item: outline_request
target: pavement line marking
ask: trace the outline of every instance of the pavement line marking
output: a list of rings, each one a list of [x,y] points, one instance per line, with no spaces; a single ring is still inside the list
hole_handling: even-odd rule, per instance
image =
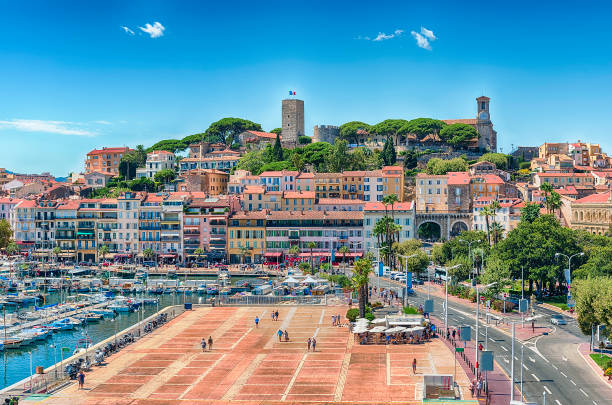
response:
[[[570,378],[570,382],[574,385],[576,386],[576,383],[572,380]]]
[[[557,405],[561,405],[561,403],[557,400],[555,400],[555,401]]]
[[[308,353],[304,353],[304,354],[287,387],[284,392],[282,397],[281,400],[284,401],[286,400],[287,396],[295,382],[299,373],[301,370],[308,355]]]
[[[221,399],[225,401],[230,401],[236,396],[259,366],[265,357],[267,357],[267,353],[258,353],[255,357],[242,373],[233,383],[225,393]]]
[[[508,349],[503,346],[500,346],[504,351],[508,352]]]
[[[523,364],[523,368],[528,371],[530,369],[526,368],[528,367]]]
[[[562,375],[567,378],[567,375],[563,372],[561,372]]]
[[[492,338],[489,338],[490,341],[494,342],[496,341]]]
[[[342,399],[343,391],[345,385],[348,372],[349,364],[350,366],[351,352],[345,353],[338,379],[334,396],[334,401],[339,403]]]
[[[540,381],[540,380],[536,375],[532,373],[531,375],[535,378],[533,379],[536,379],[539,383]]]
[[[250,327],[231,347],[231,350],[234,350],[237,345],[253,330],[253,327]]]
[[[514,358],[516,361],[520,361],[519,360],[517,356],[514,356]]]
[[[320,319],[319,320],[319,324],[322,324],[324,319],[325,312],[325,308],[324,307],[321,313]]]
[[[562,360],[567,362],[568,361],[567,357],[563,356],[562,355]]]
[[[180,395],[178,399],[180,400],[189,392],[195,387],[196,387],[198,383],[206,377],[210,372],[212,370],[217,366],[226,355],[224,352],[204,373],[203,373]]]
[[[594,405],[596,405],[598,404],[594,401],[592,401]]]
[[[509,363],[509,360],[505,358],[503,360],[507,363]]]
[[[582,389],[578,389],[587,397],[588,397],[588,394]]]
[[[390,357],[390,353],[387,352],[386,355],[386,383],[388,386],[391,385],[391,370]]]
[[[543,387],[548,394],[551,395],[552,393],[548,388],[547,386],[543,386]]]
[[[551,366],[556,370],[558,370],[558,368],[554,365]]]
[[[320,329],[318,326],[315,330],[314,335],[313,333],[313,337],[316,337],[317,336],[319,331],[320,331]]]
[[[531,357],[529,357],[529,359],[530,361],[535,363],[535,359]]]

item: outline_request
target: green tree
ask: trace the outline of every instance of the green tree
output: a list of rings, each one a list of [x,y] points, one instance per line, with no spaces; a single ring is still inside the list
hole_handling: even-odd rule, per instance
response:
[[[241,248],[240,246],[240,252],[241,264],[245,264],[243,263],[245,262],[247,257],[250,257],[251,252],[251,248],[246,246],[242,246]]]
[[[545,201],[545,205],[547,213],[550,214],[550,201],[548,198],[549,194],[553,192],[554,190],[553,186],[549,183],[545,182],[541,184],[540,189],[544,194]]]
[[[368,295],[368,285],[370,273],[372,272],[372,266],[373,264],[370,255],[367,255],[357,260],[354,265],[354,273],[352,279],[353,288],[358,291],[359,311],[359,315],[361,318],[365,317],[366,310],[365,312]]]
[[[275,128],[271,130],[270,129],[270,133],[275,133],[273,134],[281,135],[282,133],[282,128]]]
[[[530,223],[534,222],[540,215],[540,208],[539,204],[526,202],[525,205],[521,210],[521,221],[524,221]]]
[[[151,180],[145,177],[132,180],[128,183],[129,185],[129,189],[133,191],[142,191],[155,192],[157,189],[157,185]]]
[[[449,172],[462,172],[467,171],[468,167],[467,163],[464,159],[460,158],[456,158],[445,160],[438,158],[433,158],[428,161],[427,166],[427,173],[435,175],[443,175]]]
[[[204,140],[210,142],[217,142],[224,143],[230,146],[240,133],[250,130],[258,131],[262,131],[261,125],[245,119],[229,117],[213,122],[205,132]]]
[[[419,118],[408,121],[404,124],[397,132],[402,135],[412,134],[416,135],[419,140],[430,134],[439,134],[442,128],[443,128],[447,125],[442,121],[438,120],[429,118]]]
[[[343,261],[344,272],[346,275],[346,256],[349,252],[350,254],[350,249],[346,246],[342,245],[338,250],[338,252],[342,255]]]
[[[591,277],[612,277],[612,244],[605,246],[596,246],[589,249],[587,261],[573,272],[573,279],[585,279]]]
[[[399,142],[400,135],[399,132],[404,125],[408,124],[408,121],[401,119],[387,119],[373,126],[371,129],[374,133],[378,134],[387,138],[391,138],[394,144]]]
[[[288,253],[294,257],[295,258],[297,258],[298,257],[300,253],[300,249],[298,245],[294,245],[289,248]]]
[[[400,257],[398,259],[403,266],[407,266],[405,271],[411,272],[416,276],[418,276],[427,269],[430,260],[428,255],[422,250],[422,243],[418,240],[414,239],[411,239],[395,244],[393,248],[397,255],[408,257],[408,260]],[[417,256],[410,257],[414,255]]]
[[[347,123],[343,124],[339,127],[339,134],[340,138],[347,141],[352,144],[357,144],[360,137],[360,132],[366,132],[368,133],[372,131],[372,127],[368,124],[363,122],[357,121],[352,121]]]
[[[277,134],[273,148],[273,157],[276,162],[283,161],[283,150],[281,144],[280,137],[281,136]]]
[[[411,150],[404,151],[399,154],[404,157],[404,168],[407,169],[413,169],[417,167],[418,163],[418,153],[413,149],[409,149]]]
[[[194,254],[196,255],[197,261],[200,261],[202,255],[204,255],[205,251],[200,247],[199,247],[195,249],[193,253]]]
[[[493,214],[493,210],[489,206],[485,206],[484,208],[483,206],[478,215],[485,218],[485,223],[487,227],[487,241],[491,246],[491,224],[489,220]]]
[[[562,205],[561,197],[560,194],[555,191],[551,191],[546,199],[547,207],[550,211],[547,213],[554,214],[556,210],[560,209]]]
[[[3,250],[7,248],[10,242],[13,235],[13,232],[8,221],[4,219],[0,219],[0,249],[4,249]]]
[[[298,144],[300,145],[304,145],[312,143],[312,138],[308,136],[299,136],[298,139]]]
[[[155,174],[154,178],[156,182],[163,184],[168,183],[176,179],[177,175],[175,171],[171,169],[162,169]]]
[[[106,256],[110,253],[110,250],[108,246],[106,245],[101,245],[98,250],[99,255],[102,256],[102,260],[105,261]]]
[[[311,241],[309,243],[308,241],[307,247],[309,248],[310,252],[310,264],[312,269],[314,270],[313,250],[314,249],[318,246],[317,245],[315,242]]]
[[[331,153],[328,157],[326,162],[327,170],[330,172],[341,172],[350,165],[350,156],[348,150],[348,141],[341,139],[336,139],[333,146]]]
[[[314,270],[312,266],[307,262],[300,262],[298,266],[299,269],[305,274],[314,274]]]
[[[162,150],[174,153],[182,152],[189,146],[181,140],[175,139],[166,139],[168,140],[163,140],[156,143],[150,147],[145,150],[148,153],[158,150]]]
[[[19,252],[19,248],[17,244],[12,240],[11,239],[8,244],[5,250],[6,250],[7,255],[11,256],[17,254],[15,253]]]
[[[508,167],[508,156],[504,154],[500,153],[484,153],[478,160],[479,162],[486,161],[493,163],[497,169],[506,170]]]
[[[593,325],[604,324],[608,337],[612,328],[612,278],[606,277],[595,277],[582,280],[577,280],[572,283],[572,292],[576,302],[577,321],[582,332],[586,335],[590,335],[592,330]]]
[[[397,158],[395,147],[393,142],[391,138],[389,137],[388,136],[383,149],[382,156],[383,162],[386,166],[390,166],[395,165]]]
[[[457,123],[446,126],[440,130],[440,137],[446,142],[456,147],[462,143],[473,139],[477,139],[479,135],[475,128],[471,125],[460,123]]]
[[[57,262],[57,258],[58,258],[62,251],[60,247],[59,246],[55,246],[52,251],[54,256],[54,261]]]
[[[255,175],[261,174],[261,167],[266,163],[264,160],[264,151],[260,150],[254,150],[248,152],[240,158],[236,166],[237,169],[242,170],[246,170],[250,172]]]

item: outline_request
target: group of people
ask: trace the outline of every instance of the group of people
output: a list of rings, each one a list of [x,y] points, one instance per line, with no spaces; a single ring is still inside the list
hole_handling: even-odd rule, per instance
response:
[[[316,346],[317,342],[315,337],[311,337],[313,338],[308,338],[307,343],[307,350],[310,351],[312,350],[314,353],[316,350]]]
[[[483,381],[481,376],[480,378],[476,379],[473,380],[470,384],[470,391],[473,398],[476,394],[476,396],[480,396],[483,388]]]
[[[460,340],[460,329],[456,329],[454,328],[453,327],[452,332],[450,328],[447,328],[446,335],[447,340],[450,340],[452,336],[452,338],[453,342],[456,338]]]
[[[212,336],[209,336],[208,341],[204,338],[202,338],[201,343],[202,350],[203,352],[207,351],[207,342],[208,344],[208,349],[209,351],[212,350],[213,342]]]
[[[339,314],[337,315],[332,315],[332,326],[341,326],[342,324],[341,320],[341,316]]]
[[[389,305],[399,298],[398,293],[393,290],[381,288],[380,290],[375,286],[369,288],[369,295],[371,298],[373,294],[379,296],[383,302],[385,304]]]
[[[279,316],[279,312],[280,311],[276,310],[271,313],[272,319],[272,321],[278,321]]]
[[[287,342],[289,341],[289,336],[287,330],[282,331],[280,328],[277,332],[279,342],[281,342],[283,337],[284,337],[284,341]]]

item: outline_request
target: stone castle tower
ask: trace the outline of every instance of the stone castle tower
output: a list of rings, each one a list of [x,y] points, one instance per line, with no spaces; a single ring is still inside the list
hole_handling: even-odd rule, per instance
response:
[[[287,148],[295,148],[298,144],[298,138],[305,135],[304,126],[304,101],[297,99],[284,99],[282,102],[282,130],[281,137],[283,146]]]
[[[497,148],[497,132],[493,129],[493,125],[490,118],[489,106],[490,98],[484,96],[476,98],[477,104],[477,111],[476,128],[480,136],[478,144],[480,148],[496,152]]]

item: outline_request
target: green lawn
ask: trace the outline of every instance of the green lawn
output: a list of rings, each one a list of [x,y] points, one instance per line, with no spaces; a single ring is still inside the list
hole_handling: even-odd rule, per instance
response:
[[[566,310],[568,309],[567,304],[567,296],[563,295],[561,296],[548,297],[543,300],[544,303],[547,303],[555,306],[561,309]]]
[[[595,362],[604,371],[606,366],[611,359],[610,355],[604,354],[603,356],[600,354],[590,354],[590,356]]]

